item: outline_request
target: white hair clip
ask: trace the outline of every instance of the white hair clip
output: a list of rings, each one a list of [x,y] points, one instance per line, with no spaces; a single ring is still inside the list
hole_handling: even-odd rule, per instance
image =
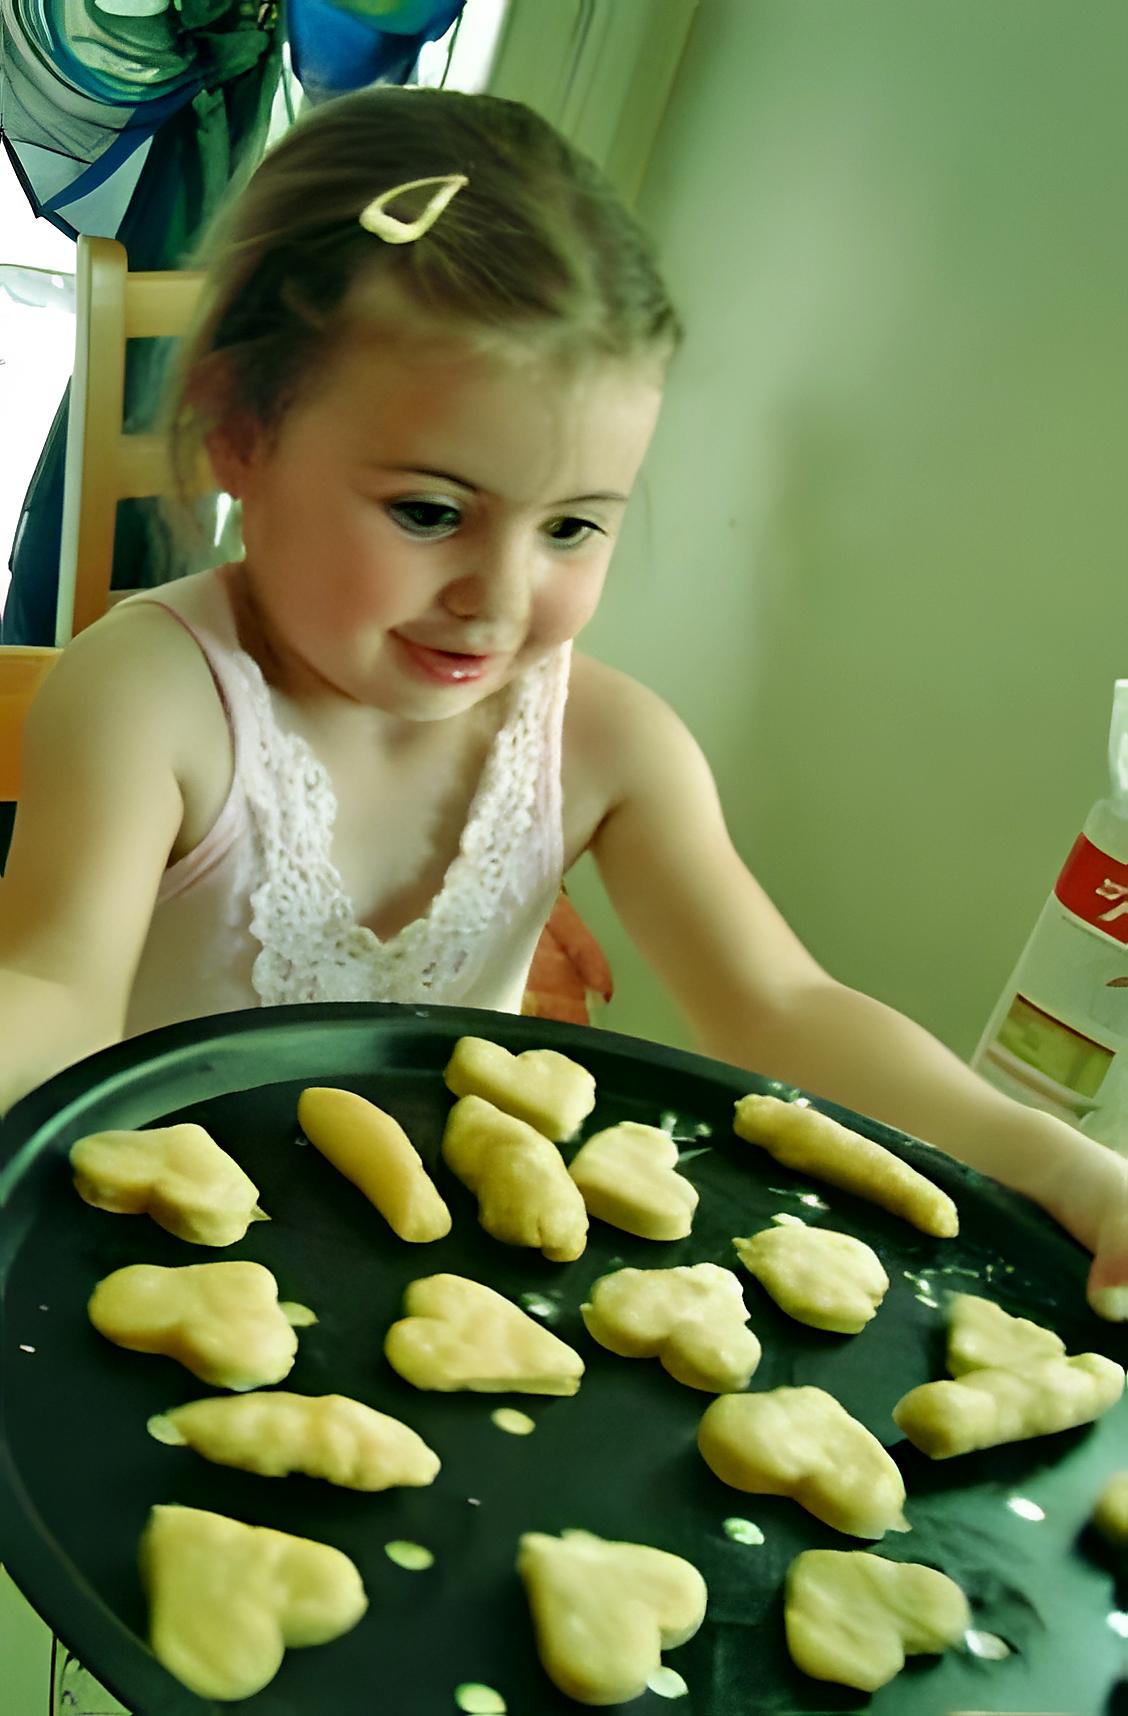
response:
[[[404,244],[416,240],[427,232],[457,193],[469,182],[465,174],[453,174],[405,182],[383,193],[368,204],[358,217],[361,226],[390,244]],[[439,186],[422,213],[414,222],[405,222],[388,213],[385,205],[405,192],[429,185]]]

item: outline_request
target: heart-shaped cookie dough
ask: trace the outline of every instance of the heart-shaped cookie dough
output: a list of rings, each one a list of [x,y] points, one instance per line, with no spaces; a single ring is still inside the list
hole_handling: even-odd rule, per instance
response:
[[[477,1197],[482,1228],[503,1243],[538,1248],[553,1262],[573,1261],[583,1253],[587,1243],[588,1217],[582,1196],[570,1177],[559,1149],[532,1126],[508,1114],[480,1096],[468,1095],[456,1103],[448,1115],[442,1142],[442,1154],[449,1167]]]
[[[587,1069],[554,1050],[531,1049],[516,1054],[486,1039],[468,1036],[459,1039],[443,1075],[448,1088],[458,1097],[477,1095],[509,1114],[534,1127],[546,1137],[559,1142],[572,1137],[595,1105],[595,1079]]]
[[[309,1396],[275,1391],[200,1399],[149,1420],[149,1429],[156,1439],[174,1447],[186,1445],[213,1462],[273,1477],[298,1472],[355,1490],[376,1491],[395,1486],[429,1486],[441,1468],[439,1458],[411,1427],[358,1401],[341,1395]]]
[[[107,1339],[130,1350],[172,1357],[206,1383],[241,1391],[276,1383],[292,1370],[298,1343],[290,1320],[278,1302],[276,1279],[268,1269],[252,1261],[231,1261],[171,1268],[142,1264],[123,1267],[101,1280],[87,1305],[91,1322]]]
[[[617,1704],[639,1697],[661,1662],[661,1652],[682,1645],[698,1631],[706,1612],[706,1584],[694,1565],[675,1555],[646,1545],[605,1540],[586,1531],[566,1530],[558,1537],[532,1532],[521,1537],[517,1566],[527,1591],[540,1661],[550,1679],[567,1696],[590,1707]]]
[[[580,1190],[590,1214],[622,1230],[644,1238],[664,1241],[689,1235],[698,1201],[697,1189],[677,1170],[678,1146],[670,1134],[656,1127],[633,1122],[624,1122],[595,1134],[580,1147],[568,1170]]]
[[[716,1393],[745,1389],[761,1358],[761,1344],[748,1325],[748,1314],[739,1280],[733,1272],[710,1262],[695,1265],[646,1270],[626,1267],[601,1278],[593,1286],[591,1300],[580,1307],[588,1332],[602,1345],[622,1357],[658,1357],[671,1376],[690,1387]]]
[[[153,1652],[166,1669],[199,1696],[223,1701],[245,1698],[265,1687],[278,1671],[286,1648],[327,1643],[355,1626],[368,1606],[358,1569],[344,1553],[326,1544],[239,1522],[215,1513],[178,1506],[154,1506],[140,1544],[140,1565],[149,1603],[149,1635]]]
[[[859,1537],[880,1539],[888,1530],[908,1530],[903,1514],[905,1487],[898,1467],[876,1438],[831,1395],[816,1387],[807,1386],[721,1396],[708,1407],[699,1425],[697,1446],[715,1476],[738,1489],[758,1494],[788,1496],[832,1528]]]
[[[577,1392],[585,1366],[579,1354],[501,1295],[479,1283],[452,1274],[439,1274],[410,1283],[404,1297],[405,1318],[393,1324],[385,1337],[384,1353],[393,1368],[416,1388],[441,1391],[516,1392],[569,1396]]]
[[[785,1586],[785,1626],[789,1651],[796,1665],[809,1676],[870,1692],[888,1683],[903,1667],[907,1655],[938,1653],[960,1641],[970,1624],[969,1606],[961,1588],[945,1575],[921,1564],[892,1562],[870,1553],[813,1550],[800,1553],[790,1565]]]
[[[787,1314],[806,1325],[836,1333],[858,1333],[873,1318],[889,1286],[889,1278],[873,1249],[855,1237],[833,1230],[811,1227],[796,1218],[781,1222],[748,1238],[734,1238],[733,1243],[742,1263]]]
[[[184,1123],[164,1128],[107,1131],[82,1138],[72,1147],[69,1157],[76,1189],[87,1204],[116,1213],[147,1214],[161,1227],[190,1243],[223,1247],[243,1237],[252,1219],[266,1219],[257,1207],[258,1189],[234,1160],[200,1125]]]

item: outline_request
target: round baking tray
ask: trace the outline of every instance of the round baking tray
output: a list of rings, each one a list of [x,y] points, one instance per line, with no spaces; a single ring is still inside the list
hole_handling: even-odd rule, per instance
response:
[[[496,1688],[512,1716],[563,1716],[578,1709],[542,1675],[514,1559],[521,1532],[576,1527],[664,1548],[691,1559],[709,1584],[709,1612],[698,1637],[666,1658],[687,1686],[674,1700],[650,1690],[629,1707],[637,1716],[726,1716],[859,1710],[937,1716],[963,1711],[1105,1713],[1123,1699],[1125,1594],[1084,1530],[1094,1497],[1109,1473],[1128,1462],[1128,1401],[1091,1427],[934,1465],[901,1439],[890,1410],[909,1387],[943,1374],[944,1289],[976,1291],[1058,1330],[1070,1348],[1128,1357],[1128,1334],[1095,1318],[1085,1306],[1086,1255],[1032,1205],[908,1137],[826,1103],[816,1104],[916,1164],[958,1201],[960,1237],[936,1242],[861,1200],[795,1176],[731,1133],[733,1101],[746,1092],[799,1093],[718,1062],[611,1033],[491,1012],[371,1005],[264,1008],[166,1028],[97,1054],[23,1099],[4,1122],[0,1196],[2,1463],[0,1470],[0,1555],[12,1576],[73,1652],[138,1716],[194,1716],[237,1707],[257,1716],[453,1716],[460,1684]],[[216,1466],[148,1436],[149,1415],[212,1391],[170,1360],[118,1350],[89,1327],[84,1307],[97,1280],[127,1262],[182,1263],[252,1257],[275,1272],[282,1297],[315,1309],[285,1389],[350,1394],[413,1425],[442,1457],[433,1487],[363,1496],[297,1477],[273,1481]],[[578,1311],[596,1277],[621,1264],[650,1267],[711,1260],[738,1269],[765,1354],[751,1388],[813,1383],[829,1390],[889,1447],[905,1474],[911,1531],[874,1546],[833,1533],[788,1500],[742,1495],[714,1479],[695,1449],[695,1430],[709,1397],[675,1383],[656,1362],[616,1359],[588,1338]],[[451,1099],[440,1073],[462,1034],[568,1053],[596,1075],[599,1097],[583,1135],[624,1118],[671,1127],[701,1199],[691,1238],[661,1245],[595,1223],[582,1258],[565,1266],[491,1240],[477,1225],[475,1201],[441,1164],[438,1144]],[[355,1630],[329,1646],[290,1652],[271,1685],[238,1706],[210,1704],[179,1685],[148,1652],[136,1544],[154,1502],[201,1507],[335,1544],[358,1563],[371,1603]],[[800,1675],[785,1652],[781,1586],[790,1559],[807,1547],[864,1548],[941,1567],[967,1590],[980,1648],[1011,1650],[1001,1661],[962,1651],[917,1660],[872,1698]],[[441,1271],[466,1274],[526,1304],[583,1354],[588,1370],[575,1398],[425,1394],[408,1386],[384,1362],[381,1342],[411,1279]],[[201,1122],[255,1179],[270,1220],[221,1253],[182,1243],[145,1220],[87,1208],[72,1190],[66,1152],[85,1133],[184,1121]],[[428,1247],[401,1243],[363,1197],[299,1136],[298,1093],[313,1083],[347,1086],[395,1114],[417,1145],[453,1211],[453,1233]],[[791,1322],[740,1269],[730,1242],[783,1212],[842,1228],[875,1246],[893,1283],[878,1317],[856,1338],[823,1334]],[[428,1571],[406,1572],[384,1553],[395,1539],[425,1545],[436,1557]],[[495,1428],[490,1413],[507,1403],[535,1419],[536,1433],[518,1438]]]

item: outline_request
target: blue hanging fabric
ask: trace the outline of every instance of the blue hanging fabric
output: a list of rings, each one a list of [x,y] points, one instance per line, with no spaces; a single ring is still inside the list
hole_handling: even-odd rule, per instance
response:
[[[313,104],[376,82],[407,83],[424,45],[443,36],[463,11],[465,0],[401,0],[390,4],[385,0],[288,0],[287,23],[293,67],[307,99]]]
[[[0,135],[34,210],[73,237],[80,231],[120,238],[137,270],[181,267],[233,178],[260,159],[281,67],[282,35],[275,10],[235,0],[174,0],[159,13],[139,16],[106,11],[96,0],[0,0],[0,61],[3,65]],[[28,491],[10,557],[12,578],[0,631],[4,643],[50,644],[54,638],[67,415],[64,395]],[[181,570],[157,504],[131,501],[119,506],[113,582],[117,588],[159,584]],[[163,341],[143,341],[130,348],[126,379],[126,417],[143,423],[155,403],[164,361]],[[81,32],[72,26],[76,10],[85,13]]]

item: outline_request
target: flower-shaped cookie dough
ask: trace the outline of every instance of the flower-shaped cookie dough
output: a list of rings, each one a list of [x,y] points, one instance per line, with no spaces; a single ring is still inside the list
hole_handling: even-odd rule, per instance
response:
[[[427,1243],[445,1236],[451,1229],[450,1213],[424,1166],[419,1153],[395,1118],[354,1092],[331,1087],[310,1087],[303,1091],[298,1102],[298,1121],[312,1145],[362,1192],[382,1214],[398,1237],[412,1243]]]
[[[615,1227],[639,1237],[668,1241],[689,1235],[698,1201],[697,1189],[677,1171],[678,1147],[670,1134],[658,1128],[634,1122],[625,1122],[592,1135],[581,1147],[570,1164],[569,1173],[580,1190],[589,1213]]]
[[[416,1388],[439,1391],[518,1392],[568,1396],[576,1394],[585,1367],[579,1354],[498,1293],[474,1281],[450,1274],[439,1274],[410,1283],[404,1297],[405,1318],[391,1325],[385,1340],[385,1356],[396,1371]]]
[[[898,1156],[805,1103],[783,1101],[775,1097],[753,1094],[737,1100],[733,1127],[738,1136],[761,1147],[783,1165],[849,1191],[900,1216],[933,1237],[952,1237],[958,1233],[958,1213],[952,1199]]]
[[[605,1540],[586,1531],[566,1530],[558,1537],[532,1532],[521,1537],[517,1566],[527,1592],[540,1660],[549,1678],[567,1696],[590,1707],[619,1704],[640,1696],[661,1662],[661,1651],[676,1648],[698,1632],[708,1603],[705,1582],[692,1564],[673,1554],[644,1545]]]
[[[945,1575],[921,1564],[893,1562],[867,1552],[812,1550],[799,1554],[789,1568],[785,1588],[785,1626],[789,1651],[797,1666],[809,1676],[870,1692],[886,1684],[902,1669],[907,1655],[938,1653],[961,1640],[970,1623],[968,1603],[961,1588]]]
[[[448,1088],[458,1097],[478,1096],[537,1129],[546,1137],[559,1142],[573,1137],[595,1104],[595,1079],[584,1067],[555,1051],[534,1049],[515,1055],[500,1045],[481,1038],[467,1036],[459,1039],[443,1075]]]
[[[267,1476],[282,1476],[297,1472],[360,1491],[377,1491],[396,1486],[427,1486],[439,1472],[440,1460],[417,1433],[398,1420],[341,1395],[312,1396],[276,1391],[201,1399],[171,1410],[148,1421],[151,1435],[171,1446],[188,1446],[210,1461]]]
[[[735,1488],[753,1493],[790,1497],[833,1529],[858,1537],[878,1539],[887,1531],[908,1529],[902,1513],[906,1493],[900,1471],[882,1445],[828,1393],[810,1386],[722,1396],[708,1407],[699,1425],[697,1446],[716,1477]]]
[[[558,1148],[529,1124],[503,1112],[483,1098],[471,1095],[457,1102],[448,1115],[442,1143],[443,1159],[478,1199],[480,1225],[495,1238],[507,1244],[537,1248],[552,1261],[571,1261],[582,1255],[587,1243],[588,1217],[581,1194],[570,1177]]]
[[[169,1268],[139,1263],[117,1270],[97,1284],[87,1309],[93,1326],[113,1343],[137,1352],[167,1355],[209,1384],[243,1391],[279,1382],[292,1370],[298,1342],[290,1319],[278,1302],[276,1278],[264,1267],[251,1261],[233,1261]]]
[[[344,1553],[328,1545],[187,1507],[155,1506],[140,1544],[140,1564],[149,1603],[149,1631],[152,1650],[164,1667],[200,1697],[227,1701],[248,1697],[269,1683],[280,1667],[285,1649],[327,1643],[352,1628],[367,1610],[367,1599],[357,1567]]]
[[[266,1219],[257,1207],[258,1188],[233,1159],[200,1125],[185,1123],[164,1128],[107,1131],[82,1138],[72,1147],[69,1157],[77,1192],[91,1206],[116,1213],[149,1215],[160,1226],[180,1238],[198,1245],[226,1247],[244,1236],[252,1219]]]
[[[602,1345],[623,1358],[657,1357],[672,1377],[691,1387],[717,1393],[744,1389],[761,1360],[761,1344],[748,1325],[748,1314],[739,1280],[732,1272],[710,1262],[695,1265],[645,1270],[624,1267],[595,1282],[590,1301],[580,1307],[588,1331]]]
[[[796,1218],[764,1230],[748,1238],[735,1238],[733,1244],[743,1264],[788,1315],[809,1326],[836,1333],[857,1333],[873,1318],[889,1286],[889,1279],[876,1253],[866,1243],[838,1231],[811,1227]]]

